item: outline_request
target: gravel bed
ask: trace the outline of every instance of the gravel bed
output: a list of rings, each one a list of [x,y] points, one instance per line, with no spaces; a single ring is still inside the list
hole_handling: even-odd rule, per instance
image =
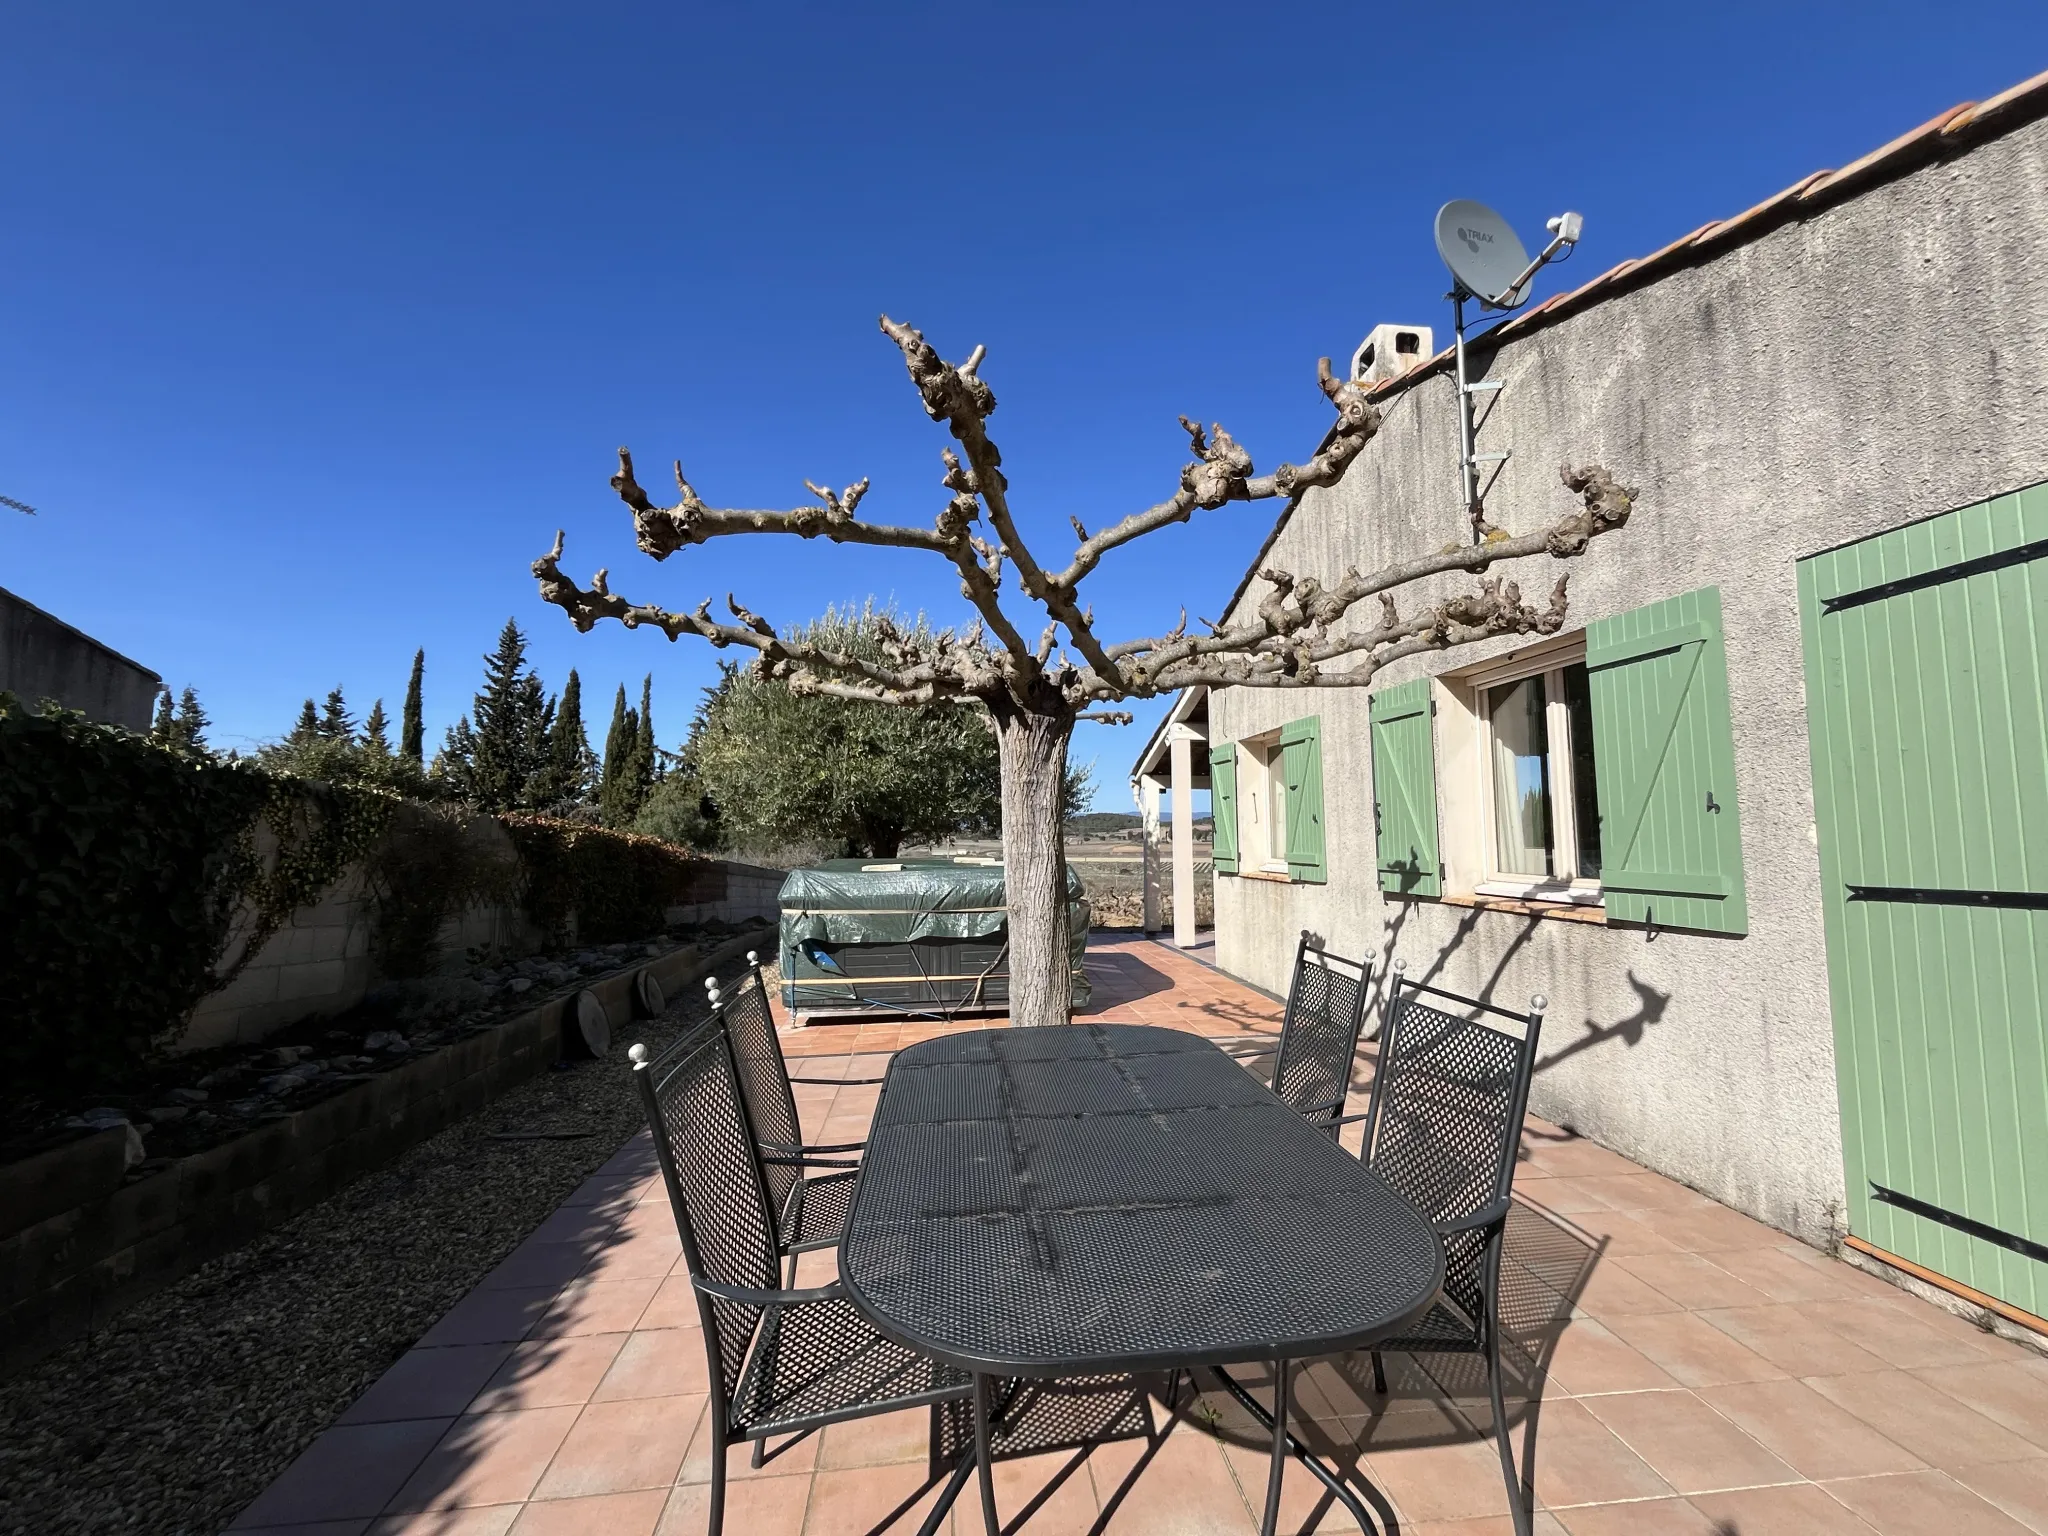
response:
[[[606,1059],[560,1068],[511,1092],[314,1208],[123,1312],[101,1334],[68,1346],[0,1384],[0,1531],[12,1536],[139,1531],[159,1536],[213,1536],[644,1122],[627,1077],[626,1041],[665,1042],[703,1011],[702,988],[693,988],[658,1020],[639,1022]],[[579,1139],[491,1140],[502,1131],[588,1132]]]

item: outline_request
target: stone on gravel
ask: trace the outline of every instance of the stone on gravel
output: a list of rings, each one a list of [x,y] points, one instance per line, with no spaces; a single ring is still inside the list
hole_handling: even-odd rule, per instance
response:
[[[529,977],[522,976],[512,979],[507,985],[507,990],[516,995],[523,994],[533,988],[535,982]]]
[[[168,1098],[189,1105],[195,1105],[208,1102],[210,1095],[205,1089],[187,1087],[180,1087],[169,1090]]]

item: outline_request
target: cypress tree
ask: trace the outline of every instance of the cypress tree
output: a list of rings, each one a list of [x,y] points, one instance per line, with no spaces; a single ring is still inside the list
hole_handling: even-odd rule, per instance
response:
[[[423,728],[422,695],[424,652],[423,648],[416,650],[403,705],[399,753],[417,765],[423,763]]]
[[[545,793],[536,797],[539,803],[548,806],[584,804],[590,793],[593,759],[581,715],[579,675],[572,668],[560,698],[555,703],[549,742]]]
[[[607,736],[599,793],[600,816],[606,826],[621,827],[629,825],[638,807],[634,767],[638,754],[639,721],[637,713],[627,708],[625,688],[621,683],[616,694],[612,720]]]
[[[633,762],[634,810],[636,815],[658,777],[658,761],[651,712],[651,673],[644,678],[640,709],[636,723],[635,753]]]

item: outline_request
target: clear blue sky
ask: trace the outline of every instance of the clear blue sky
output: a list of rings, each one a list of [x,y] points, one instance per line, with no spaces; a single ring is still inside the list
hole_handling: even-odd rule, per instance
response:
[[[912,320],[952,359],[984,342],[1014,503],[1049,556],[1067,551],[1070,512],[1093,527],[1171,492],[1186,449],[1176,414],[1224,421],[1264,468],[1311,452],[1329,417],[1312,372],[1380,321],[1448,323],[1429,220],[1454,195],[1495,203],[1531,237],[1564,206],[1587,216],[1572,282],[1864,151],[1960,100],[1984,98],[2048,64],[2048,5],[1956,2],[1942,5],[695,6],[50,4],[10,7],[0,82],[0,489],[41,514],[0,513],[0,582],[202,695],[224,747],[285,731],[301,698],[342,683],[359,713],[379,694],[395,712],[414,647],[427,648],[429,743],[467,704],[499,625],[516,614],[551,685],[578,666],[597,735],[615,685],[652,669],[663,738],[678,738],[715,653],[612,627],[584,637],[538,600],[526,565],[564,525],[577,576],[605,563],[628,596],[682,607],[731,589],[779,622],[874,593],[953,621],[965,606],[935,557],[750,538],[648,562],[605,481],[624,442],[658,494],[677,455],[714,505],[793,506],[803,482],[874,478],[867,511],[919,522],[938,512],[941,430],[924,417],[876,313]],[[1277,508],[1228,508],[1112,558],[1088,588],[1104,630],[1148,634],[1222,604]],[[1123,777],[1158,704],[1131,730],[1083,726],[1075,754],[1098,762],[1101,809],[1126,808]],[[1454,467],[1445,465],[1445,527],[1456,527]]]

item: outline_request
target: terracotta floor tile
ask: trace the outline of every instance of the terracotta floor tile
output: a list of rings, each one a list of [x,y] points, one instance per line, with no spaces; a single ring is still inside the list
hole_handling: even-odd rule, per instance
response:
[[[1690,1312],[1644,1314],[1607,1319],[1607,1326],[1626,1343],[1632,1345],[1684,1386],[1695,1388],[1732,1382],[1767,1380],[1785,1376],[1785,1371]]]
[[[1257,1527],[1218,1440],[1183,1420],[1154,1446],[1142,1441],[1117,1441],[1094,1448],[1088,1461],[1097,1501],[1109,1514],[1104,1536],[1249,1536]],[[982,1530],[972,1488],[963,1498],[957,1528],[976,1536]]]
[[[1688,1254],[1626,1256],[1614,1261],[1686,1309],[1739,1307],[1766,1304],[1770,1298],[1717,1266],[1704,1255]]]
[[[1503,1515],[1448,1522],[1430,1522],[1401,1526],[1401,1536],[1517,1536],[1510,1515]],[[1552,1514],[1540,1510],[1534,1515],[1533,1536],[1570,1536],[1561,1522]]]
[[[1692,1495],[1690,1502],[1712,1521],[1718,1522],[1718,1531],[1736,1536],[1873,1536],[1870,1525],[1814,1483],[1780,1485]]]
[[[813,1480],[803,1536],[868,1536],[879,1529],[910,1536],[939,1495],[944,1484],[928,1487],[928,1470],[922,1463],[874,1466],[818,1473]],[[965,1506],[974,1493],[971,1483],[955,1508]],[[882,1523],[899,1508],[903,1512],[886,1527]],[[728,1522],[730,1536],[743,1535]]]
[[[1887,1363],[1832,1330],[1815,1325],[1801,1310],[1785,1302],[1766,1305],[1704,1310],[1695,1314],[1792,1376],[1845,1375],[1885,1369]]]
[[[507,1536],[652,1536],[669,1498],[667,1488],[528,1503]]]
[[[800,1536],[811,1491],[810,1476],[763,1477],[727,1485],[724,1524],[730,1536]],[[655,1536],[704,1536],[708,1529],[708,1484],[679,1485],[670,1493]]]
[[[2048,1360],[2029,1360],[1921,1369],[1913,1374],[2037,1445],[2048,1449]]]
[[[1017,1521],[1027,1508],[1031,1511],[1022,1528],[1032,1536],[1088,1536],[1100,1513],[1086,1457],[1070,1452],[1056,1452],[997,1461],[994,1476],[997,1507],[1006,1523]],[[963,1490],[954,1519],[955,1532],[981,1532],[978,1483],[971,1479]]]
[[[1702,1388],[1699,1395],[1805,1478],[1816,1479],[1863,1476],[1917,1469],[1917,1457],[1798,1380],[1777,1380]]]
[[[1826,1483],[1825,1490],[1866,1520],[1882,1536],[2026,1536],[2026,1528],[1941,1471],[1926,1471]]]
[[[2048,1460],[1999,1463],[1963,1469],[1953,1474],[1965,1486],[2032,1531],[2048,1533]]]
[[[371,1523],[367,1536],[505,1536],[524,1508],[520,1503],[458,1510],[417,1512],[383,1517]]]
[[[1604,1253],[1609,1259],[1629,1254],[1680,1252],[1682,1248],[1646,1223],[1651,1212],[1625,1213],[1608,1209],[1575,1212],[1570,1221],[1592,1237],[1606,1239]]]
[[[1559,1514],[1571,1536],[1728,1536],[1688,1501],[1680,1499],[1659,1499],[1646,1501],[1571,1509]]]
[[[561,1203],[566,1207],[588,1207],[605,1214],[620,1216],[635,1207],[651,1181],[641,1177],[594,1175],[587,1179]]]
[[[1592,1318],[1580,1318],[1561,1332],[1548,1363],[1549,1379],[1571,1395],[1616,1392],[1630,1392],[1678,1385],[1672,1376],[1643,1353],[1616,1336],[1607,1326]]]
[[[1675,1302],[1615,1263],[1603,1261],[1593,1265],[1573,1301],[1579,1311],[1609,1323],[1618,1316],[1681,1310]]]
[[[1586,1400],[1584,1406],[1607,1426],[1677,1492],[1684,1494],[1798,1481],[1795,1471],[1691,1392],[1669,1391],[1608,1395]],[[1544,1454],[1539,1436],[1539,1458]]]
[[[627,1337],[612,1366],[592,1395],[592,1400],[600,1402],[634,1398],[702,1394],[709,1392],[709,1364],[702,1334],[696,1329],[639,1329]]]
[[[588,1401],[629,1337],[621,1332],[573,1337],[555,1337],[529,1341],[517,1346],[467,1407],[470,1412],[500,1412],[543,1407],[579,1407]]]
[[[580,1243],[536,1243],[529,1241],[524,1243],[486,1275],[480,1283],[482,1289],[557,1289],[575,1278],[592,1258],[591,1249]]]
[[[236,1527],[233,1536],[365,1536],[371,1522],[365,1518],[340,1521],[327,1521],[295,1524],[288,1526]]]
[[[1777,1302],[1794,1303],[1840,1299],[1851,1300],[1868,1298],[1871,1286],[1883,1286],[1839,1261],[1806,1249],[1789,1246],[1716,1252],[1712,1262]]]
[[[1684,1252],[1699,1253],[1778,1247],[1797,1241],[1784,1233],[1729,1208],[1708,1201],[1696,1206],[1648,1209],[1638,1212],[1639,1220]]]
[[[593,1402],[585,1408],[555,1454],[533,1494],[536,1499],[572,1498],[670,1486],[675,1482],[707,1399],[700,1395]]]
[[[457,1419],[388,1505],[393,1513],[521,1502],[530,1497],[547,1464],[569,1432],[581,1411],[570,1406],[468,1416]]]
[[[1290,1460],[1283,1477],[1279,1531],[1284,1536],[1304,1536],[1311,1532],[1359,1532],[1362,1528],[1354,1516],[1299,1462]],[[1224,1451],[1240,1489],[1255,1516],[1262,1518],[1271,1458],[1267,1449],[1226,1443]],[[1337,1462],[1340,1471],[1350,1471],[1344,1461]],[[1349,1479],[1354,1493],[1359,1492],[1355,1479]]]
[[[929,1408],[914,1408],[832,1424],[822,1431],[816,1464],[822,1469],[841,1470],[865,1466],[927,1461],[931,1450],[931,1413]]]
[[[539,1243],[580,1243],[595,1246],[605,1241],[618,1226],[618,1216],[589,1207],[557,1207],[530,1236],[528,1240]]]
[[[1599,1197],[1602,1203],[1616,1210],[1632,1212],[1648,1209],[1698,1209],[1710,1204],[1707,1198],[1677,1182],[1653,1173],[1636,1170],[1627,1173],[1585,1177],[1578,1181],[1582,1188]]]
[[[1807,1384],[1936,1468],[1951,1471],[1976,1464],[2037,1458],[2042,1450],[1908,1372],[1888,1372],[1808,1379]]]
[[[1538,1419],[1535,1485],[1540,1504],[1555,1511],[1574,1505],[1648,1499],[1670,1494],[1674,1489],[1579,1401],[1566,1399],[1545,1404]],[[1519,1442],[1516,1447],[1518,1461],[1522,1452]]]
[[[654,1296],[641,1316],[637,1326],[644,1329],[661,1329],[678,1328],[695,1330],[701,1327],[701,1318],[696,1295],[686,1271],[680,1265],[657,1287]]]
[[[235,1529],[375,1516],[432,1449],[453,1421],[443,1418],[431,1419],[337,1427],[319,1436],[281,1475],[236,1518]]]
[[[682,1271],[680,1241],[665,1202],[655,1213],[667,1223],[666,1227],[637,1234],[627,1241],[609,1243],[588,1257],[588,1262],[577,1278],[587,1281],[639,1278],[664,1278],[673,1272]]]
[[[1594,1142],[1577,1137],[1557,1142],[1525,1134],[1523,1146],[1529,1151],[1528,1163],[1555,1176],[1588,1177],[1641,1174],[1643,1169],[1622,1156]]]
[[[739,1480],[807,1474],[815,1469],[820,1435],[814,1432],[777,1454],[760,1469],[751,1466],[752,1442],[729,1444],[726,1451],[728,1484]],[[701,1414],[676,1480],[683,1483],[708,1483],[710,1476],[710,1419]],[[771,1443],[771,1449],[785,1442],[779,1437]]]
[[[557,1293],[555,1287],[473,1291],[454,1304],[418,1341],[418,1346],[427,1348],[457,1345],[518,1341],[523,1338],[555,1302]]]
[[[1602,1180],[1593,1178],[1530,1176],[1518,1171],[1513,1192],[1522,1199],[1559,1214],[1615,1209],[1596,1192]]]
[[[1509,1504],[1496,1449],[1491,1441],[1473,1438],[1452,1444],[1422,1448],[1383,1449],[1368,1444],[1366,1455],[1367,1477],[1386,1492],[1400,1512],[1404,1529],[1410,1521],[1448,1521],[1506,1514]]]
[[[563,1289],[555,1303],[531,1330],[534,1337],[605,1333],[629,1331],[636,1326],[663,1282],[660,1277],[643,1276],[616,1280],[578,1281]]]
[[[1911,1311],[1888,1299],[1802,1304],[1803,1312],[1819,1325],[1826,1326],[1894,1366],[1908,1370],[2012,1358],[2018,1347],[1986,1334],[1928,1304],[1916,1303]]]
[[[410,1350],[397,1361],[342,1414],[337,1423],[345,1424],[455,1416],[460,1413],[515,1349],[514,1344],[499,1343]]]

